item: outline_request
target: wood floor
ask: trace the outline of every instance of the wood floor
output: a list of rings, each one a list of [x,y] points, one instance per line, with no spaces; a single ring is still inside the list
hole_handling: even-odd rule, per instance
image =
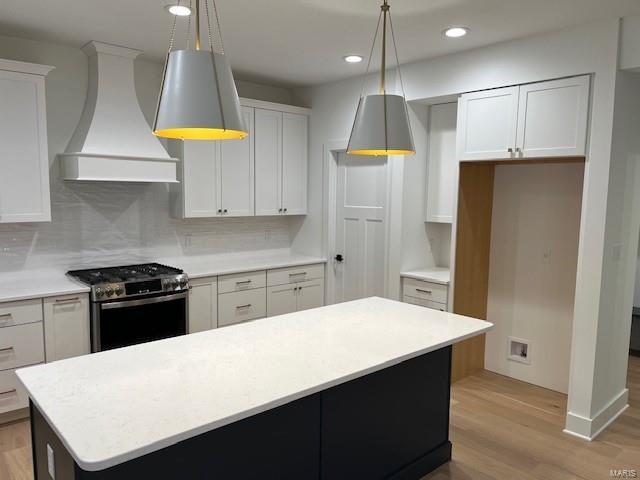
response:
[[[594,442],[585,442],[562,433],[567,400],[563,395],[487,372],[481,372],[455,384],[452,390],[451,439],[454,446],[452,462],[427,476],[422,480],[484,480],[489,479],[512,480],[542,479],[547,480],[579,479],[598,480],[610,478],[609,469],[636,469],[640,479],[640,358],[631,357],[629,372],[630,408]],[[32,476],[29,424],[26,420],[0,426],[0,480],[31,480]]]

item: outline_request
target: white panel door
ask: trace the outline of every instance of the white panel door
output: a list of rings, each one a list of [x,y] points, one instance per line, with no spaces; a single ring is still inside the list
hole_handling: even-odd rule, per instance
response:
[[[294,312],[297,310],[297,293],[298,285],[287,284],[285,285],[280,285],[267,288],[267,316],[269,317]]]
[[[300,311],[320,307],[324,305],[324,282],[321,278],[316,280],[309,281],[298,285],[297,296],[297,310]]]
[[[588,118],[589,90],[590,76],[577,77],[520,86],[516,154],[526,157],[585,156]]]
[[[46,361],[49,362],[82,355],[90,354],[90,340],[89,299],[87,294],[45,298],[43,302],[44,312],[44,334]]]
[[[518,95],[519,87],[509,87],[492,90],[470,93],[461,95],[459,102],[457,132],[457,151],[459,160],[483,160],[511,158],[516,145],[516,130],[518,106]]]
[[[338,158],[337,191],[337,199],[335,253],[342,255],[343,261],[334,263],[335,288],[334,297],[336,302],[347,301],[376,295],[384,297],[385,291],[386,260],[385,256],[387,180],[387,157],[356,157],[340,154]]]
[[[426,222],[434,222],[451,223],[453,218],[454,203],[457,190],[457,182],[456,133],[457,103],[449,103],[430,106],[428,142],[429,147],[427,173],[427,187]]]
[[[283,113],[283,122],[282,163],[282,206],[284,214],[293,215],[302,215],[307,213],[307,174],[308,152],[308,119],[306,115]]]
[[[51,221],[49,181],[49,169],[46,124],[44,78],[40,76],[6,71],[0,71],[0,144],[2,148],[2,154],[0,158],[0,223],[21,222],[38,222]]]
[[[199,140],[183,141],[182,168],[182,190],[184,198],[184,218],[201,217],[212,217],[218,215],[219,205],[218,171],[220,152],[220,142]]]
[[[282,141],[283,113],[271,110],[256,109],[254,134],[255,148],[255,215],[277,215],[282,213]]]
[[[217,328],[217,297],[218,293],[217,284],[217,277],[199,278],[190,281],[189,302],[188,306],[189,310],[188,332],[193,333]]]
[[[224,215],[233,216],[254,216],[254,138],[253,134],[254,128],[254,109],[242,106],[242,112],[249,134],[244,140],[228,140],[220,141],[220,173],[218,186],[220,193],[221,202],[219,207]]]

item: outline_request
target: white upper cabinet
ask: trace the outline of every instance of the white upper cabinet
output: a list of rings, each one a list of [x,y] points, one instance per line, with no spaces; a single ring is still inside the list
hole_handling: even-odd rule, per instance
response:
[[[282,213],[282,139],[283,117],[282,112],[271,110],[255,109],[255,170],[256,178],[255,189],[256,215],[277,215]]]
[[[428,145],[426,208],[426,222],[452,223],[455,195],[457,188],[456,128],[457,108],[457,103],[432,105],[429,110]]]
[[[307,214],[307,174],[308,152],[308,119],[306,115],[283,113],[282,171],[282,208],[284,214],[295,215]]]
[[[0,166],[0,223],[27,222],[43,222],[51,220],[45,93],[45,76],[53,67],[6,60],[0,60],[0,144],[3,150]]]
[[[256,215],[302,215],[307,213],[307,173],[308,151],[308,115],[268,110],[256,109],[255,143],[256,153]]]
[[[583,156],[586,152],[586,140],[588,120],[590,77],[586,76],[577,77],[466,94],[460,97],[458,116],[457,152],[459,161],[476,160],[515,159],[543,157]]]
[[[518,107],[518,93],[519,87],[510,87],[493,90],[463,94],[459,101],[457,136],[458,154],[458,160],[475,160],[511,158],[515,147],[516,139],[516,127]]]
[[[242,140],[208,141],[169,141],[169,154],[181,159],[178,169],[178,184],[170,185],[173,215],[180,218],[268,215],[293,215],[306,214],[307,205],[308,109],[273,104],[266,102],[243,99],[242,111],[250,135]]]
[[[589,87],[590,78],[585,76],[520,86],[516,154],[525,157],[581,156],[585,155],[588,117]]]
[[[254,109],[242,106],[242,112],[249,135],[241,140],[220,141],[221,148],[220,157],[220,174],[218,178],[219,207],[224,215],[233,216],[254,216],[254,113]]]

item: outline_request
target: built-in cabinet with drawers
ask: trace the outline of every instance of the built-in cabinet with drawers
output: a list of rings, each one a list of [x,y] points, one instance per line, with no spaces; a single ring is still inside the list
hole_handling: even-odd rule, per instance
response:
[[[324,305],[324,264],[312,264],[300,266],[245,272],[191,280],[189,303],[189,333],[241,323],[252,320],[318,307]]]
[[[51,221],[48,152],[46,122],[45,77],[55,67],[0,59],[0,144],[3,150],[3,162],[0,174],[0,223],[35,222]]]
[[[406,277],[402,277],[402,297],[404,302],[442,311],[447,311],[448,295],[448,285],[431,282]]]
[[[457,151],[459,161],[510,159],[541,157],[572,157],[585,155],[588,114],[590,76],[581,76],[569,78],[476,92],[461,95],[459,102],[457,132]]]
[[[42,298],[0,303],[0,414],[28,407],[28,397],[15,374],[15,370],[23,367],[89,353],[90,349],[89,336],[89,302],[87,294]]]
[[[309,109],[246,99],[242,99],[242,113],[250,135],[242,140],[212,141],[169,141],[169,151],[173,156],[181,159],[178,169],[178,184],[171,184],[172,214],[178,218],[259,216],[268,215],[304,215],[307,210],[308,115]]]

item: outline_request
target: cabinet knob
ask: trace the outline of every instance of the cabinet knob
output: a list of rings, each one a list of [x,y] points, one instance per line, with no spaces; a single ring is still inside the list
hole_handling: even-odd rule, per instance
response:
[[[512,154],[514,153],[514,149],[513,148],[509,148],[507,149],[508,153]]]
[[[287,208],[284,208],[284,212],[286,213],[287,212]]]
[[[217,213],[220,214],[222,213],[222,209],[218,209]]]
[[[279,213],[282,213],[283,209],[281,208],[279,208],[278,212],[279,210]]]
[[[227,214],[228,212],[227,208],[226,210],[225,208],[223,211],[224,214]]]
[[[335,261],[339,262],[340,263],[344,261],[344,258],[342,254],[337,254],[335,257]]]

